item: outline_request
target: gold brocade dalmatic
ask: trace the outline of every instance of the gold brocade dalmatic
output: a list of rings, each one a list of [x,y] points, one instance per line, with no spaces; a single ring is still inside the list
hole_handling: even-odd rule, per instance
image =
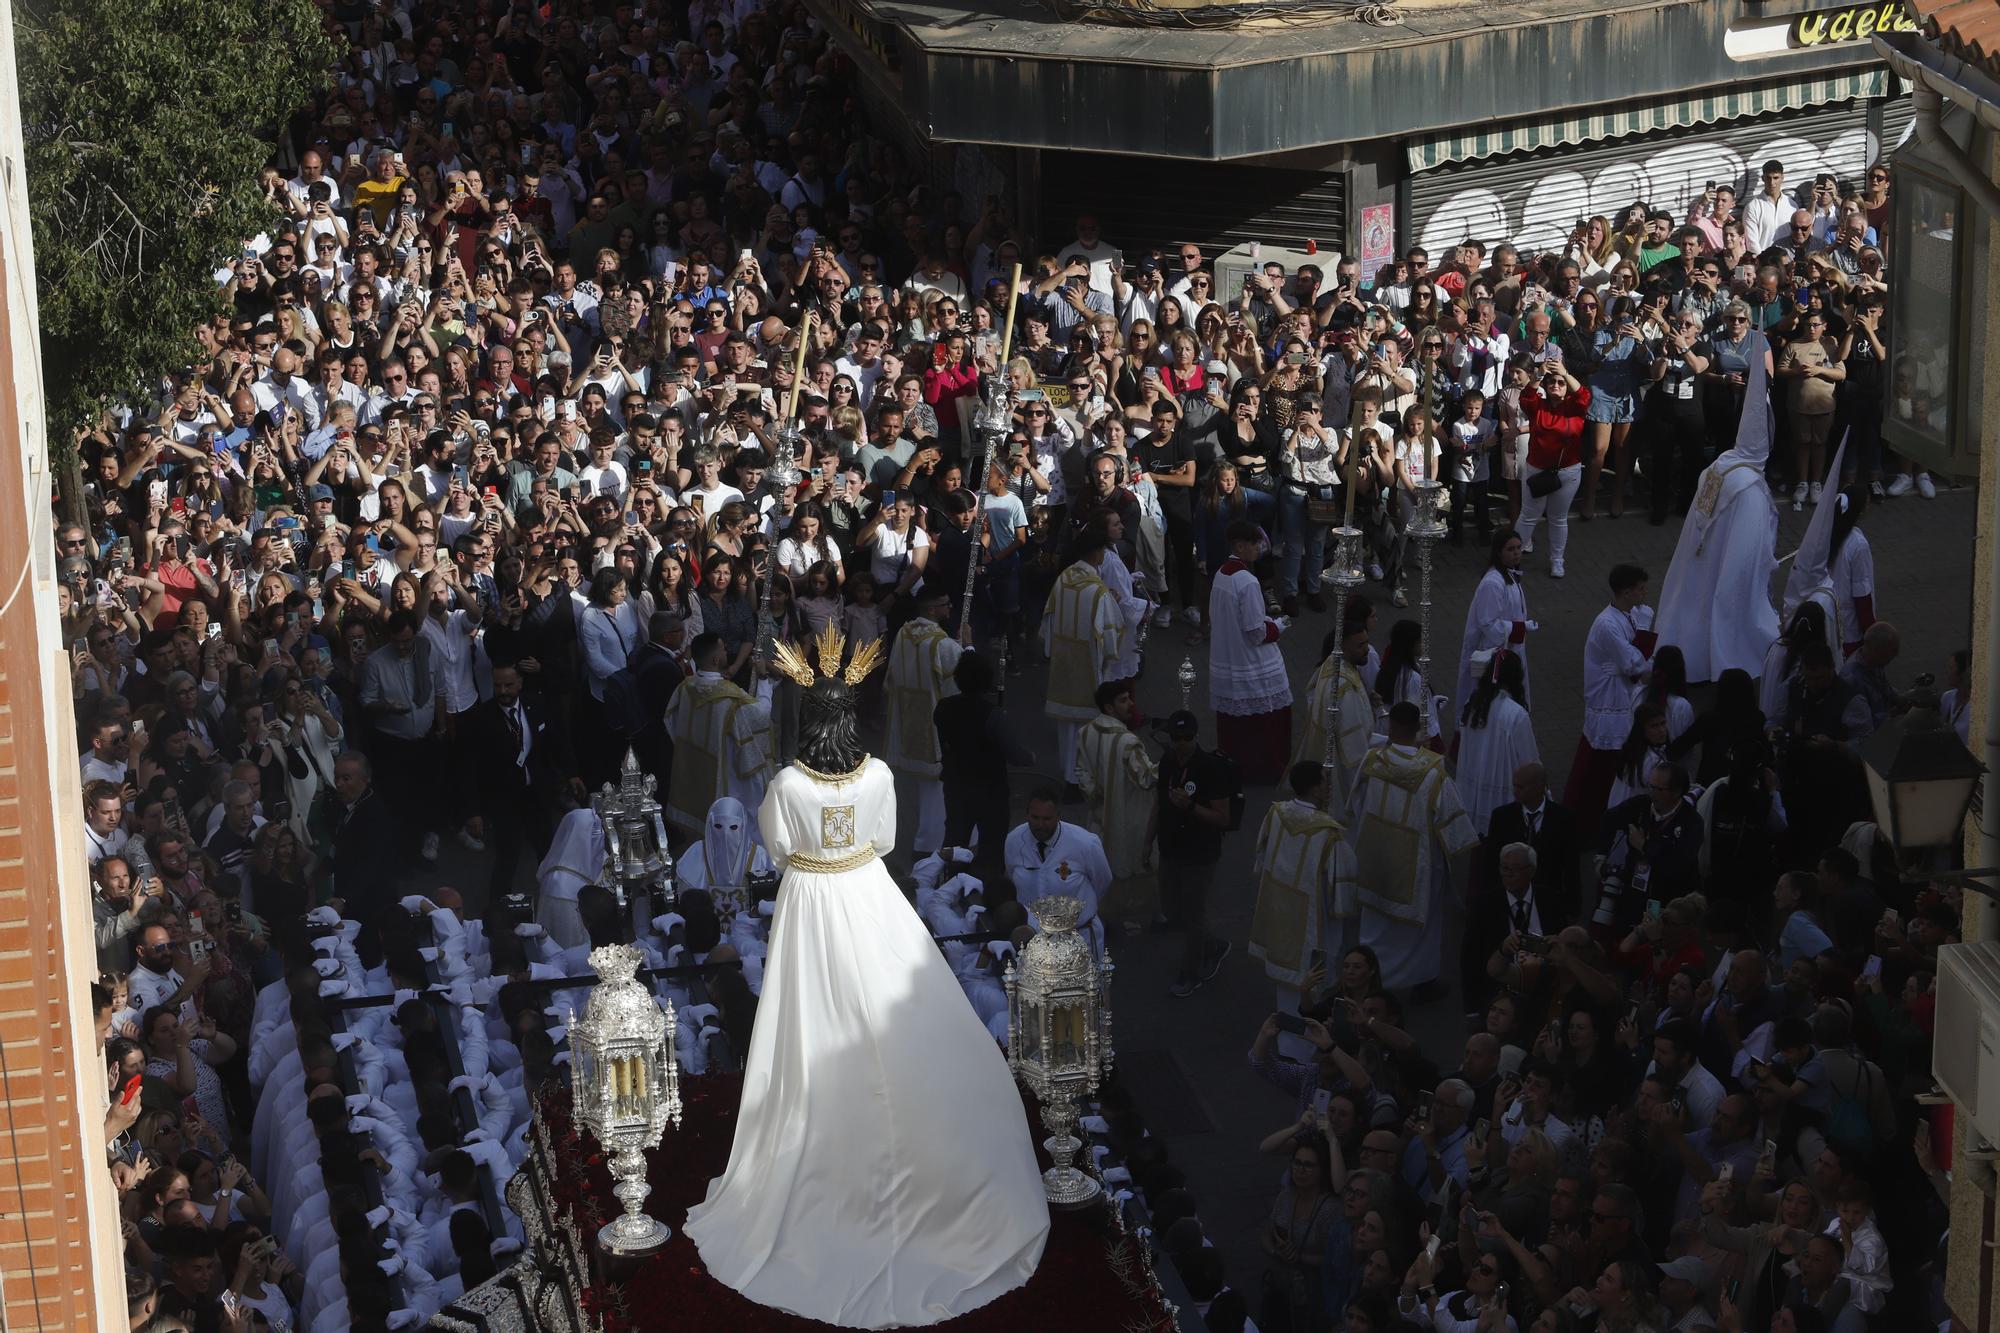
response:
[[[1048,716],[1085,723],[1098,714],[1094,692],[1118,659],[1123,623],[1117,602],[1095,567],[1080,559],[1066,568],[1050,592],[1042,626],[1043,646],[1050,659],[1044,710]]]
[[[1255,867],[1258,872],[1258,891],[1248,946],[1250,954],[1261,961],[1269,978],[1283,986],[1302,986],[1312,949],[1321,946],[1328,918],[1354,914],[1355,870],[1353,856],[1345,844],[1343,825],[1327,813],[1293,800],[1272,806],[1258,833]]]
[[[1374,726],[1373,702],[1355,666],[1343,659],[1338,744],[1335,759],[1334,807],[1345,809],[1351,794],[1357,769],[1367,751]],[[1332,655],[1323,660],[1310,682],[1307,700],[1294,728],[1298,740],[1290,760],[1294,764],[1305,762],[1324,764],[1326,757],[1326,722],[1332,684]]]
[[[1431,877],[1444,865],[1439,858],[1456,855],[1477,843],[1478,837],[1444,774],[1444,758],[1427,748],[1390,744],[1373,748],[1362,762],[1356,797],[1359,803],[1354,844],[1361,905],[1396,921],[1422,926],[1428,917]]]
[[[941,759],[933,717],[938,701],[956,692],[951,676],[959,658],[957,642],[933,621],[919,618],[908,622],[895,638],[885,679],[888,709],[888,723],[884,759],[893,769],[925,778],[937,778],[941,771]]]
[[[704,829],[709,809],[717,798],[730,794],[731,779],[746,780],[772,772],[769,712],[732,681],[697,676],[682,682],[668,708],[667,726],[675,744],[666,800],[666,817],[675,827],[698,837]]]

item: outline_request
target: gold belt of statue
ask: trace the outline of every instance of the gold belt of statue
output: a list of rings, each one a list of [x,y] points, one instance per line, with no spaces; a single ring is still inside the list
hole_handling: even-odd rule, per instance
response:
[[[843,856],[826,858],[801,855],[792,855],[787,864],[787,868],[813,873],[840,873],[855,869],[877,859],[877,852],[872,842],[863,843],[857,850]]]

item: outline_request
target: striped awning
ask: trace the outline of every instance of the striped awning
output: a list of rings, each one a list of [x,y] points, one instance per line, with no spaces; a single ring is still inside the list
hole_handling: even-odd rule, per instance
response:
[[[1412,139],[1407,146],[1408,168],[1414,173],[1453,163],[1537,149],[1586,144],[1652,132],[1888,95],[1891,75],[1883,66],[1825,77],[1728,91],[1656,104],[1627,106],[1613,111],[1528,122],[1457,134]]]

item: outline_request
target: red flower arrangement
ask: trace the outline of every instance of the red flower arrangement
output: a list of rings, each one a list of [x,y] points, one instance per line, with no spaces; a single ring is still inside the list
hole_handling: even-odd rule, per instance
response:
[[[802,1333],[834,1327],[757,1305],[710,1277],[682,1225],[686,1211],[705,1196],[709,1181],[726,1167],[734,1133],[741,1078],[720,1074],[682,1080],[683,1121],[651,1155],[649,1211],[675,1229],[671,1241],[655,1255],[610,1266],[598,1255],[599,1272],[580,1295],[584,1308],[609,1333],[668,1327],[728,1329],[735,1333]],[[1172,1333],[1176,1326],[1133,1240],[1118,1227],[1106,1205],[1078,1212],[1055,1212],[1041,1264],[1027,1284],[964,1316],[933,1327],[945,1333],[1019,1333],[1023,1330],[1075,1330],[1079,1333]],[[602,1150],[572,1124],[568,1089],[553,1083],[543,1090],[537,1109],[555,1160],[539,1164],[556,1211],[566,1215],[587,1243],[619,1210]],[[1029,1100],[1030,1124],[1037,1123],[1038,1108]]]

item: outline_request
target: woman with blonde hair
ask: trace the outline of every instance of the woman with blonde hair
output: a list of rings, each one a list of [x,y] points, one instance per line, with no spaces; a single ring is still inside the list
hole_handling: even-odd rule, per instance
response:
[[[1576,231],[1572,233],[1564,253],[1564,258],[1577,264],[1583,285],[1593,289],[1604,285],[1618,259],[1613,232],[1608,218],[1600,214],[1591,217]]]

